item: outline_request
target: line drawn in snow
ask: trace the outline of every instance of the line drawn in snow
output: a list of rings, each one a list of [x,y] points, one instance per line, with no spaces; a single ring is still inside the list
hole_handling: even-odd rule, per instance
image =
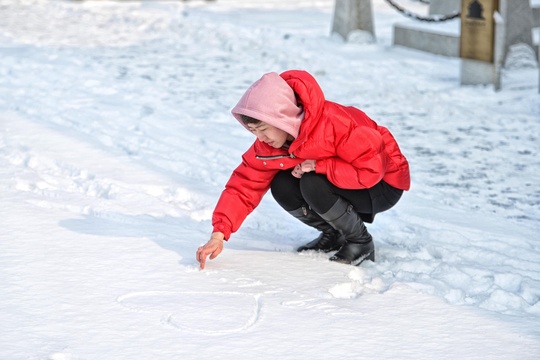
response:
[[[131,292],[117,298],[117,302],[125,308],[135,312],[155,313],[161,315],[161,324],[180,330],[203,335],[218,336],[247,331],[259,321],[262,309],[262,295],[228,291],[208,292],[184,291],[179,292],[157,291],[147,291],[145,292]],[[208,310],[200,311],[202,307]]]

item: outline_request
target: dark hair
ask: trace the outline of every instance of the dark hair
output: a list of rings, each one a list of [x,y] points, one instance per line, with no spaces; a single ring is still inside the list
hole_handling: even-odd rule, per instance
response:
[[[246,126],[249,124],[258,124],[262,122],[262,121],[246,115],[242,114],[240,114],[240,117],[242,121]]]

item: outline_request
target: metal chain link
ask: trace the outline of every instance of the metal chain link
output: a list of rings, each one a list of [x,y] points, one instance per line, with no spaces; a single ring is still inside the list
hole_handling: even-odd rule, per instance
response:
[[[408,17],[412,18],[416,20],[428,22],[442,22],[454,19],[460,17],[461,13],[457,12],[452,14],[446,15],[422,16],[411,12],[405,9],[396,3],[392,0],[386,0],[387,3],[395,9],[404,15]],[[423,2],[427,0],[418,0],[424,3],[430,3],[428,2]]]

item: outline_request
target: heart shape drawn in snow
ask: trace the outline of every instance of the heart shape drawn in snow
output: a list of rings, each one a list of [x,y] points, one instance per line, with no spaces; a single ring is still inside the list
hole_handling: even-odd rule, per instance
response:
[[[148,291],[146,292],[134,292],[123,295],[117,298],[117,302],[126,308],[136,312],[142,312],[159,313],[163,322],[168,325],[181,330],[208,335],[221,335],[245,331],[251,327],[259,320],[262,304],[260,295],[237,292],[198,292],[192,291],[178,292]]]

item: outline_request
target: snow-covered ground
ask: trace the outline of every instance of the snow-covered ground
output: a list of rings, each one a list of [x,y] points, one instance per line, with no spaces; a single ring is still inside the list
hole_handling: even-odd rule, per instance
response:
[[[392,24],[404,18],[382,0],[373,0],[377,42],[365,43],[359,35],[347,43],[330,34],[333,9],[332,0],[253,0],[108,2],[104,1],[0,0],[0,359],[273,359],[539,359],[540,355],[540,103],[537,69],[521,57],[503,73],[503,91],[495,92],[492,86],[459,86],[459,60],[391,46]],[[221,255],[200,272],[194,256],[197,247],[209,240],[211,212],[227,179],[254,138],[228,112],[250,84],[266,72],[293,69],[312,71],[330,100],[357,106],[394,133],[412,166],[412,188],[395,208],[380,215],[369,228],[377,245],[377,262],[354,267],[329,262],[324,254],[297,254],[294,249],[317,235],[288,215],[268,195],[229,242]],[[408,8],[422,12],[425,6],[413,1],[401,0]]]

